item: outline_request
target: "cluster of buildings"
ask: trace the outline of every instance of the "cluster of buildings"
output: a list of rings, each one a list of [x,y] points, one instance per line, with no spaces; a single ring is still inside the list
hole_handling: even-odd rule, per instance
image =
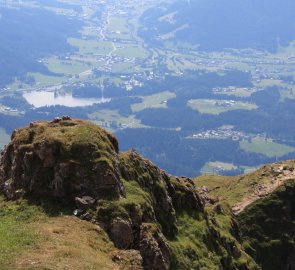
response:
[[[188,138],[199,139],[231,139],[235,141],[245,140],[249,140],[254,137],[264,137],[264,136],[259,134],[253,135],[246,134],[240,131],[235,131],[232,126],[224,126],[214,130],[209,130],[202,132],[194,134]]]

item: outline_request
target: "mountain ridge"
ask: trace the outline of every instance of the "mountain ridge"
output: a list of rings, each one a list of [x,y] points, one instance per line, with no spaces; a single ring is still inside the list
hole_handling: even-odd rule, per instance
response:
[[[107,270],[116,266],[121,269],[294,269],[292,250],[294,246],[291,226],[281,223],[283,241],[276,233],[276,247],[288,243],[287,251],[284,258],[273,256],[273,260],[281,264],[283,268],[265,268],[266,262],[262,247],[256,243],[250,224],[256,222],[263,229],[254,207],[262,207],[263,203],[273,208],[271,196],[278,196],[276,201],[283,205],[289,204],[281,216],[289,222],[294,223],[294,204],[289,198],[295,189],[293,174],[295,165],[295,161],[285,161],[282,170],[278,171],[283,163],[263,167],[255,173],[234,178],[220,177],[219,182],[212,176],[194,179],[169,175],[141,156],[134,149],[120,154],[116,138],[93,123],[63,116],[50,122],[32,122],[28,127],[16,130],[12,133],[12,140],[1,154],[0,165],[1,192],[6,200],[0,208],[0,219],[6,220],[18,215],[19,204],[28,217],[24,224],[37,227],[41,236],[50,222],[61,229],[61,244],[66,236],[79,242],[79,236],[71,233],[71,228],[66,228],[64,223],[68,218],[74,229],[80,226],[77,220],[82,219],[90,230],[98,233],[98,239],[87,248],[89,253],[95,254],[95,250],[104,240],[111,251],[109,255],[106,249],[99,249]],[[251,192],[254,182],[257,188],[274,177],[280,180],[287,171],[291,172],[288,181],[283,181],[280,187],[260,197],[239,212],[232,209],[242,198],[241,193]],[[26,261],[31,259],[37,263],[29,269],[73,269],[73,265],[68,268],[62,268],[68,257],[63,255],[58,263],[57,254],[51,254],[52,263],[45,259],[36,259],[36,248],[33,243],[25,253],[20,246]],[[28,269],[26,264],[15,264],[17,256],[12,253],[7,262],[7,269]],[[86,266],[90,269],[100,269],[96,261],[88,254],[82,254],[76,262],[86,269],[85,257],[91,257],[92,266]],[[232,179],[238,182],[246,183],[242,191],[237,186],[230,189],[228,185]],[[272,234],[267,231],[259,235],[271,240]],[[67,251],[70,255],[77,252],[70,244]],[[10,228],[5,228],[0,237],[4,238]],[[84,232],[83,244],[86,250],[87,243]],[[219,186],[223,184],[225,188],[216,188],[216,180]],[[55,245],[53,249],[60,252],[59,246]],[[286,194],[281,190],[285,188],[289,190]],[[273,216],[271,224],[277,222]],[[11,230],[18,228],[15,223]],[[46,240],[52,239],[52,233]],[[3,253],[8,247],[2,247]],[[265,210],[265,215],[272,216]],[[271,244],[268,248],[272,250]]]

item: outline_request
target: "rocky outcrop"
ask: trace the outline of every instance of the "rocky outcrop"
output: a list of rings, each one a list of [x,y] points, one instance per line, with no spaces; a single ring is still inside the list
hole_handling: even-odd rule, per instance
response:
[[[124,195],[124,189],[120,179],[118,155],[118,144],[115,138],[110,134],[91,123],[66,118],[52,121],[53,122],[39,122],[31,123],[29,127],[14,131],[11,141],[1,156],[0,167],[0,180],[2,184],[2,189],[5,195],[11,199],[16,198],[21,194],[33,194],[39,196],[52,196],[62,198],[74,199],[77,196],[91,196],[97,199],[102,198],[107,191],[117,198]]]
[[[120,218],[116,217],[112,222],[110,225],[110,234],[109,232],[110,237],[114,243],[118,248],[125,249],[130,249],[133,245],[134,240],[133,231],[131,227],[131,222]]]
[[[120,249],[130,250],[135,249],[139,251],[142,257],[142,264],[145,269],[169,269],[171,252],[168,242],[161,230],[165,231],[165,235],[174,235],[177,230],[173,202],[175,187],[170,181],[169,176],[134,151],[119,155],[118,143],[114,136],[89,122],[64,117],[55,119],[51,122],[33,122],[28,127],[14,131],[11,141],[1,155],[0,164],[0,176],[1,190],[7,199],[17,199],[23,196],[33,196],[37,198],[49,197],[69,200],[76,208],[74,215],[101,225],[108,234],[113,243]],[[147,199],[140,202],[130,202],[123,204],[131,194],[127,194],[122,181],[128,181],[132,185],[136,183],[138,190],[146,194]]]
[[[139,249],[143,257],[143,265],[145,269],[154,269],[156,270],[169,269],[170,265],[171,249],[168,244],[166,239],[162,233],[158,229],[153,228],[151,224],[142,224],[140,230],[140,234]]]

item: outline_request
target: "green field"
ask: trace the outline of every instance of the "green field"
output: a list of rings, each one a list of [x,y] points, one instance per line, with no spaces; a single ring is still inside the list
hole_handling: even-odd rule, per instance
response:
[[[37,247],[37,243],[39,242],[39,238],[38,233],[30,224],[31,221],[38,218],[41,220],[43,217],[41,212],[37,207],[33,207],[29,208],[28,204],[20,203],[19,204],[13,203],[6,203],[4,199],[1,195],[0,200],[0,250],[1,254],[0,259],[1,269],[16,269],[11,266],[14,262],[17,256],[21,256],[27,249]]]
[[[168,69],[172,71],[177,73],[186,71],[187,70],[194,70],[199,69],[203,70],[205,68],[203,65],[201,66],[195,64],[187,59],[180,59],[182,60],[172,58],[168,55],[166,55],[166,64]]]
[[[228,64],[228,67],[233,69],[237,69],[243,71],[249,71],[251,69],[251,65],[249,64],[237,61],[238,62],[233,62]]]
[[[110,22],[108,28],[109,31],[113,31],[117,32],[115,31],[124,32],[129,32],[129,30],[126,26],[126,20],[122,18],[114,17],[110,19]]]
[[[128,44],[124,44],[122,50],[120,47],[116,52],[116,53],[119,57],[120,56],[128,58],[145,58],[148,56],[148,52],[146,50],[139,46],[135,45]]]
[[[274,142],[270,139],[255,138],[250,141],[252,142],[245,141],[245,140],[240,142],[240,148],[248,152],[252,152],[262,154],[268,157],[281,157],[287,154],[295,151],[295,148],[283,144],[279,144]]]
[[[209,162],[205,164],[201,170],[201,174],[216,174],[216,171],[219,170],[234,170],[238,167],[231,163],[226,163],[218,161],[214,162]]]
[[[174,98],[177,96],[175,94],[168,91],[164,91],[166,92],[163,92],[156,94],[150,96],[142,97],[142,102],[140,103],[133,104],[132,103],[131,108],[133,112],[137,112],[148,108],[167,108],[167,106],[166,101],[169,99]]]
[[[234,87],[231,87],[223,89],[220,91],[215,93],[218,95],[218,94],[227,95],[232,95],[242,97],[250,97],[253,93],[257,91],[257,89],[255,88],[248,88]]]
[[[256,105],[251,103],[237,102],[231,102],[227,100],[223,100],[203,99],[198,99],[194,100],[189,100],[188,102],[188,106],[189,106],[193,109],[197,110],[202,113],[210,114],[214,114],[216,115],[227,111],[236,110],[250,110],[257,109]]]
[[[111,42],[105,41],[93,40],[95,39],[89,40],[85,40],[74,38],[68,38],[68,43],[71,45],[79,48],[79,53],[84,54],[88,54],[92,55],[97,54],[104,54],[102,55],[108,54],[112,51],[113,47]]]
[[[91,69],[91,66],[84,64],[86,63],[76,61],[66,60],[60,60],[57,58],[53,57],[47,60],[46,66],[48,67],[49,71],[51,71],[55,73],[67,75],[76,75],[85,71]]]
[[[132,35],[130,31],[127,26],[127,19],[125,18],[113,17],[109,20],[108,31],[107,35],[109,38],[122,39],[132,39]]]
[[[117,63],[113,65],[112,70],[113,72],[117,72],[132,73],[134,72],[134,64],[130,63],[126,63],[122,62],[124,63]]]
[[[35,80],[37,85],[41,84],[42,85],[48,85],[59,84],[67,80],[68,79],[64,76],[49,76],[38,73],[28,73],[28,75],[33,76]]]
[[[119,110],[102,110],[88,115],[89,119],[95,122],[102,127],[106,128],[109,130],[113,131],[119,128],[141,128],[146,126],[142,125],[139,119],[136,119],[134,115],[131,115],[127,117],[121,116],[118,111]]]
[[[258,83],[256,83],[256,86],[260,88],[265,88],[273,86],[281,86],[282,81],[280,80],[273,80],[269,79],[265,79],[263,80],[262,80]]]

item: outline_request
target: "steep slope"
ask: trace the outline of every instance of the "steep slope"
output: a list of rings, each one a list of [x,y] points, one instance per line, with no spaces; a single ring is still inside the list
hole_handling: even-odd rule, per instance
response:
[[[260,222],[254,211],[247,214],[249,207],[242,209],[238,216],[234,215],[230,206],[222,199],[216,199],[216,190],[208,193],[204,187],[198,189],[194,180],[183,177],[174,177],[165,173],[149,161],[143,158],[134,150],[119,154],[118,142],[112,135],[90,122],[63,117],[49,122],[32,122],[28,127],[14,131],[11,142],[0,155],[0,175],[1,191],[5,199],[0,206],[0,239],[5,244],[0,246],[0,258],[0,262],[5,261],[8,269],[75,269],[76,266],[82,269],[226,269],[262,269],[256,264],[255,259],[264,267],[262,249],[255,241],[249,223]],[[225,188],[221,188],[227,200],[233,205],[239,202],[239,196],[232,198]],[[259,180],[260,171],[248,178]],[[264,239],[268,239],[268,230],[260,234]],[[208,181],[213,184],[216,179],[208,177]],[[293,239],[290,231],[288,242]],[[292,261],[291,255],[285,260]],[[282,225],[281,230],[288,228]]]
[[[262,267],[264,269],[275,270],[273,269],[290,270],[295,269],[295,183],[294,179],[288,181],[268,196],[256,201],[238,215],[238,220],[243,238],[243,243],[246,250]]]
[[[218,200],[229,203],[239,228],[241,240],[245,249],[263,269],[271,270],[273,269],[290,270],[295,269],[295,185],[295,161],[287,161],[265,166],[255,172],[238,177],[204,176],[194,180],[199,184],[204,186],[200,188],[201,195],[206,199],[218,198]]]

